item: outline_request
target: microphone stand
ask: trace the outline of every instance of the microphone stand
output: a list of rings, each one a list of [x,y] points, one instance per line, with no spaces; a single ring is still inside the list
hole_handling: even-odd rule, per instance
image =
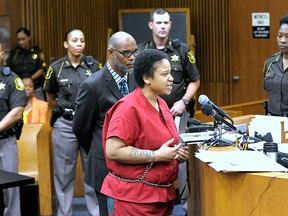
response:
[[[225,146],[234,145],[234,143],[230,143],[221,139],[223,134],[222,126],[223,122],[223,119],[217,118],[215,118],[214,121],[214,137],[211,143],[207,146],[205,150],[208,150],[210,147],[215,146]],[[225,123],[227,122],[224,119]]]

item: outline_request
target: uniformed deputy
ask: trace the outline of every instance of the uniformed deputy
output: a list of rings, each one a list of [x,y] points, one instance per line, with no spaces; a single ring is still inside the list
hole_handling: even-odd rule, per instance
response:
[[[18,151],[15,132],[17,132],[15,126],[22,118],[22,114],[27,103],[27,98],[26,94],[24,90],[24,86],[20,78],[7,67],[3,67],[3,63],[4,53],[1,48],[1,43],[0,46],[0,169],[5,170],[11,172],[18,173]],[[4,216],[17,216],[21,215],[20,210],[20,204],[19,187],[15,188],[3,189],[4,199],[4,203],[5,207],[4,212]]]
[[[75,101],[78,89],[83,80],[101,68],[101,64],[97,61],[88,56],[84,56],[83,52],[85,47],[85,40],[83,32],[78,29],[70,29],[65,35],[64,46],[67,50],[68,55],[52,63],[47,71],[46,78],[44,85],[49,106],[53,109],[52,116],[50,123],[53,128],[52,137],[54,161],[54,183],[58,201],[58,216],[63,215],[67,216],[72,215],[72,203],[74,188],[76,165],[78,151],[80,150],[80,153],[82,162],[83,176],[85,171],[84,167],[87,157],[87,155],[83,149],[79,144],[72,130],[72,125],[75,106]],[[97,198],[94,190],[84,183],[84,190],[87,207],[90,215],[98,215],[99,211]]]
[[[278,45],[280,52],[277,53],[269,57],[266,61],[264,65],[264,88],[267,92],[269,97],[268,106],[268,114],[275,116],[288,116],[288,87],[287,89],[288,83],[288,16],[285,16],[280,19],[277,40]]]
[[[25,28],[21,28],[16,31],[17,42],[18,46],[10,51],[7,59],[5,65],[11,68],[11,70],[15,72],[21,79],[24,77],[30,77],[33,79],[35,87],[34,93],[35,97],[39,99],[44,100],[43,86],[46,69],[46,65],[44,55],[40,48],[37,46],[30,46],[31,34],[29,30]]]
[[[179,133],[185,132],[185,127],[190,117],[193,117],[194,113],[194,106],[195,102],[194,97],[200,85],[200,76],[196,65],[196,61],[193,52],[187,47],[188,46],[177,39],[172,40],[169,36],[172,25],[168,11],[162,8],[157,8],[150,13],[150,20],[147,24],[152,31],[152,35],[153,39],[138,45],[139,50],[152,49],[157,49],[167,53],[171,66],[171,74],[174,78],[172,91],[170,95],[160,95],[167,103],[173,116],[181,116],[180,120]],[[179,190],[184,193],[182,198],[188,197],[188,191],[185,187],[187,179],[186,162],[179,165],[178,181],[179,185]],[[181,202],[185,210],[187,208],[185,200]],[[189,117],[188,111],[190,115]]]
[[[196,65],[196,61],[193,53],[187,46],[187,45],[181,42],[177,39],[173,40],[169,38],[169,34],[172,24],[169,13],[163,8],[159,8],[154,10],[150,14],[150,20],[148,24],[149,27],[152,31],[153,40],[142,43],[138,45],[140,50],[151,49],[156,49],[160,50],[164,52],[168,55],[171,65],[171,73],[174,79],[173,83],[173,87],[172,91],[170,95],[161,96],[167,103],[170,109],[173,116],[177,116],[182,115],[186,107],[195,94],[200,84],[200,76]]]

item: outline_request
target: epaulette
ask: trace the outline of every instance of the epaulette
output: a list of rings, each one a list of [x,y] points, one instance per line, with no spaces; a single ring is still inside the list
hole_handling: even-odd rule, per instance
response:
[[[153,42],[148,40],[148,41],[143,42],[138,44],[138,48],[141,49],[143,47],[145,47],[144,50],[147,49],[147,46],[152,46],[151,42],[152,44]]]
[[[63,57],[59,59],[58,59],[51,63],[51,65],[55,66],[56,65],[60,63],[61,65],[61,63],[66,61],[68,59],[64,58],[67,56]]]
[[[278,60],[282,53],[280,52],[276,52],[278,53],[275,53],[269,57],[268,58],[267,60],[271,60],[272,62],[277,61],[278,61]]]

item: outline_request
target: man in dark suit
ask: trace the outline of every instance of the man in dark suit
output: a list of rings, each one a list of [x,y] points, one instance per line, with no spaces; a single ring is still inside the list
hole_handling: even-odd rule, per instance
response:
[[[86,165],[85,183],[86,183],[95,189],[99,201],[100,215],[104,216],[108,215],[106,196],[100,193],[101,186],[104,179],[108,172],[104,156],[102,144],[102,129],[105,116],[107,111],[120,99],[128,93],[132,91],[136,88],[136,84],[134,80],[133,71],[133,66],[135,58],[139,52],[136,41],[132,36],[125,32],[118,32],[112,35],[108,43],[108,47],[107,51],[108,57],[108,61],[102,69],[85,80],[80,86],[76,100],[76,107],[73,124],[73,130],[80,144],[88,154]],[[120,92],[124,89],[123,93]]]

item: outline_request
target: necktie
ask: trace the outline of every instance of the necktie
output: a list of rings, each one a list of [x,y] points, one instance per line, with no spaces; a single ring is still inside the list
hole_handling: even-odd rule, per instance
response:
[[[126,82],[124,79],[119,83],[120,88],[119,89],[122,95],[125,96],[129,93]]]

